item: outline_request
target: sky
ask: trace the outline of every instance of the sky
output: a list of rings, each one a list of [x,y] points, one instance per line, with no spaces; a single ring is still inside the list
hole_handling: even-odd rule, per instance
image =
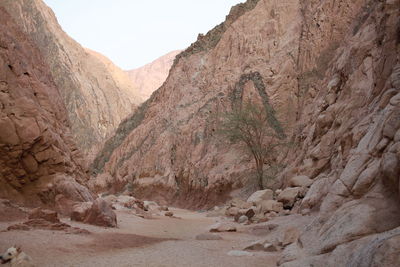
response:
[[[133,69],[142,66],[171,51],[179,49],[184,49],[196,40],[199,33],[205,34],[215,26],[224,21],[231,7],[238,3],[244,2],[244,0],[43,0],[47,5],[51,7],[64,31],[83,46],[99,52],[111,59],[115,64],[125,70]]]

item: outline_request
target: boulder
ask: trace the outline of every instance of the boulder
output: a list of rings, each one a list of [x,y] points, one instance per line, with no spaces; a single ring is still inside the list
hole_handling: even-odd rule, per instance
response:
[[[313,180],[309,178],[310,177],[303,175],[299,175],[301,176],[295,176],[290,179],[289,183],[291,187],[308,187],[312,185],[313,181]]]
[[[57,212],[50,210],[40,208],[36,208],[29,213],[28,218],[29,219],[31,220],[36,219],[42,219],[46,221],[54,223],[58,223],[60,222]]]
[[[275,200],[265,200],[260,203],[261,210],[259,210],[263,213],[267,213],[273,211],[278,213],[282,211],[283,209],[283,203],[279,202]]]
[[[237,228],[233,225],[229,223],[218,223],[211,226],[209,231],[212,232],[236,232],[237,230]]]
[[[76,204],[73,211],[71,215],[71,220],[80,221],[85,223],[99,226],[110,227],[117,227],[117,221],[115,212],[112,209],[111,205],[104,200],[98,197],[93,203],[88,202]]]
[[[295,201],[301,190],[301,188],[299,187],[291,187],[287,188],[280,193],[277,198],[278,201],[283,203],[284,207],[292,207]]]
[[[208,233],[202,233],[204,234],[200,234],[196,236],[196,240],[222,240],[222,237],[216,234]]]
[[[248,198],[247,202],[255,204],[264,200],[272,200],[273,198],[273,191],[269,189],[264,189],[266,190],[260,190],[255,192]]]

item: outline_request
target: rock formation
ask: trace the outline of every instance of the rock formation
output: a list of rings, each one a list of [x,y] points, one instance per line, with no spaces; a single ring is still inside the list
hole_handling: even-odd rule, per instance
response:
[[[152,93],[156,90],[163,84],[167,77],[170,69],[176,56],[181,52],[181,50],[177,50],[169,53],[155,60],[154,61],[139,68],[127,71],[127,73],[132,82],[138,89],[142,98],[146,100],[150,97]]]
[[[80,184],[85,184],[88,178],[85,168],[81,165],[83,158],[74,142],[70,131],[66,108],[63,102],[59,88],[57,88],[49,71],[50,67],[45,62],[39,50],[30,37],[26,35],[14,21],[4,8],[0,7],[0,149],[0,197],[19,201],[29,205],[43,204],[54,205],[56,196],[63,198],[67,201],[90,201],[92,197],[87,188]]]
[[[124,72],[103,57],[83,48],[63,31],[58,23],[54,14],[41,0],[3,0],[0,4],[8,11],[24,32],[28,34],[36,44],[43,56],[45,62],[49,65],[51,74],[66,106],[74,140],[84,152],[95,151],[104,139],[109,134],[117,127],[121,120],[131,113],[142,100],[137,91],[131,83]]]
[[[293,144],[289,149],[283,149],[277,159],[285,168],[278,176],[278,187],[284,190],[279,194],[287,210],[313,214],[313,221],[296,232],[295,238],[285,247],[280,262],[284,266],[393,266],[397,258],[399,229],[400,159],[400,25],[399,20],[400,4],[398,0],[371,1],[367,0],[304,0],[292,1],[250,0],[233,8],[224,23],[215,28],[177,56],[166,82],[133,115],[122,122],[115,135],[109,139],[92,165],[93,171],[129,184],[136,196],[145,196],[193,207],[208,205],[228,197],[229,191],[244,186],[250,168],[249,161],[234,147],[225,146],[215,135],[218,114],[245,99],[257,100],[274,113],[276,119],[282,126],[274,129]],[[304,182],[311,188],[291,187]]]

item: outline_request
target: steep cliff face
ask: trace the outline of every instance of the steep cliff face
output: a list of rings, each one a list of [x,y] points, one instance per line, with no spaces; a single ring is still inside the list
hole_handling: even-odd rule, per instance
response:
[[[155,60],[154,61],[139,68],[127,71],[128,76],[132,82],[138,89],[142,98],[146,100],[150,97],[152,93],[156,90],[163,84],[167,77],[170,69],[176,56],[181,52],[181,50],[177,50],[169,53]]]
[[[251,166],[249,160],[233,147],[226,147],[215,136],[217,114],[231,106],[237,98],[260,98],[266,107],[273,109],[287,139],[296,145],[279,156],[280,163],[287,167],[280,177],[281,186],[286,186],[286,179],[296,174],[307,174],[321,186],[320,178],[325,177],[329,184],[336,183],[338,191],[325,197],[327,213],[356,196],[350,193],[355,182],[367,166],[375,167],[385,176],[382,164],[398,166],[397,143],[393,138],[398,128],[397,104],[398,90],[396,86],[399,42],[398,31],[398,1],[291,1],[261,1],[250,1],[233,8],[226,21],[209,32],[177,57],[165,83],[136,113],[121,124],[115,136],[110,138],[92,165],[94,171],[103,174],[99,176],[98,189],[108,181],[130,182],[136,195],[177,202],[184,205],[199,206],[223,199],[227,192],[246,183]],[[377,124],[384,126],[386,120],[391,126],[390,138],[381,135],[373,137],[368,128],[379,132]],[[382,180],[374,175],[369,175],[368,186]],[[391,171],[391,179],[397,180],[398,174],[397,167]],[[342,183],[341,175],[348,175],[351,183]],[[372,153],[365,147],[378,146]],[[357,197],[363,196],[367,192],[363,191]],[[389,163],[381,163],[388,159]],[[394,187],[399,188],[396,181]]]
[[[5,0],[0,3],[11,15],[19,25],[33,40],[39,48],[46,62],[50,67],[51,73],[56,84],[59,89],[67,109],[73,136],[78,145],[86,152],[92,149],[96,150],[96,146],[104,140],[106,136],[116,128],[122,119],[132,112],[137,105],[143,101],[124,73],[110,62],[102,59],[85,50],[76,42],[63,32],[51,10],[40,0]]]
[[[271,108],[276,111],[278,121],[286,122],[288,126],[283,131],[290,133],[291,125],[295,122],[298,101],[296,97],[297,85],[296,61],[299,44],[302,18],[299,3],[291,1],[249,1],[233,8],[225,23],[221,24],[204,36],[200,36],[197,42],[176,57],[173,67],[165,83],[136,113],[121,124],[115,136],[107,141],[102,153],[97,157],[93,166],[95,171],[108,173],[120,181],[133,181],[136,194],[155,196],[158,191],[160,197],[170,200],[188,198],[187,205],[202,205],[225,198],[227,192],[234,188],[242,186],[250,176],[249,172],[252,162],[234,147],[228,147],[215,137],[217,115],[230,107],[239,98],[246,96],[262,98],[266,108]],[[260,94],[264,89],[266,94]]]
[[[0,168],[0,198],[12,199],[27,205],[45,204],[54,205],[57,194],[58,200],[73,201],[86,201],[93,198],[84,185],[88,179],[87,171],[81,165],[83,159],[74,142],[70,131],[66,109],[59,90],[56,86],[49,71],[49,67],[45,62],[39,50],[34,43],[17,25],[4,8],[0,7]]]

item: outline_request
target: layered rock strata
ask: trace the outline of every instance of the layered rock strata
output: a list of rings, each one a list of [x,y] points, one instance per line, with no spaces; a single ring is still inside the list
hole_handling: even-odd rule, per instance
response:
[[[45,204],[54,205],[56,196],[60,199],[63,198],[67,201],[87,201],[93,198],[87,188],[80,184],[85,184],[88,179],[85,169],[81,164],[84,160],[73,140],[69,127],[67,112],[59,90],[56,86],[49,71],[49,66],[45,62],[39,50],[32,40],[18,26],[4,8],[0,7],[0,149],[0,197],[19,201],[28,205]]]

